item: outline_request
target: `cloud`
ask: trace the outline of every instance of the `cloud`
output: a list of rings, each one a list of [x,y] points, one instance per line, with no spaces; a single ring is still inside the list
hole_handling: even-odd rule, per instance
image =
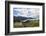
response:
[[[35,17],[33,18],[39,17],[39,9],[35,9],[27,8],[29,9],[25,8],[15,8],[17,9],[13,9],[13,16],[18,16],[29,17]]]

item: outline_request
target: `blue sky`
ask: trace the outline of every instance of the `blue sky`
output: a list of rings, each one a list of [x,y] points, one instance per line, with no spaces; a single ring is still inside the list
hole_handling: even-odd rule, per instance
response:
[[[38,18],[39,16],[39,12],[38,11],[34,11],[37,9],[25,8],[13,8],[13,16],[20,16],[27,17],[31,17]]]

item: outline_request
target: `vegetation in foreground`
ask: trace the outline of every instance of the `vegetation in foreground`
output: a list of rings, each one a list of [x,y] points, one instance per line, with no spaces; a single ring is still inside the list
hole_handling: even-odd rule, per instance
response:
[[[30,20],[32,21],[20,22],[18,21],[14,22],[14,26],[13,24],[14,28],[16,28],[27,27],[38,27],[39,25],[39,20]]]

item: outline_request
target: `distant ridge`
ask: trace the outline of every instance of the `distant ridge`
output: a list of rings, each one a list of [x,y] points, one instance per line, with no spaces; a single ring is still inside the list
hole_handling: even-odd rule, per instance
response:
[[[29,19],[35,19],[31,17],[27,17],[17,16],[18,17],[14,16],[14,21],[21,21]]]

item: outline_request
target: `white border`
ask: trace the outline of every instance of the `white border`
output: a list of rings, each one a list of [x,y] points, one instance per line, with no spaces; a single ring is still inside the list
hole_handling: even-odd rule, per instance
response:
[[[42,30],[42,6],[38,6],[32,5],[34,6],[30,5],[24,5],[14,4],[10,4],[10,32],[14,32],[25,31],[35,31]],[[38,27],[32,27],[20,28],[13,28],[13,9],[14,7],[21,8],[40,8],[40,21],[39,25],[41,26]]]

